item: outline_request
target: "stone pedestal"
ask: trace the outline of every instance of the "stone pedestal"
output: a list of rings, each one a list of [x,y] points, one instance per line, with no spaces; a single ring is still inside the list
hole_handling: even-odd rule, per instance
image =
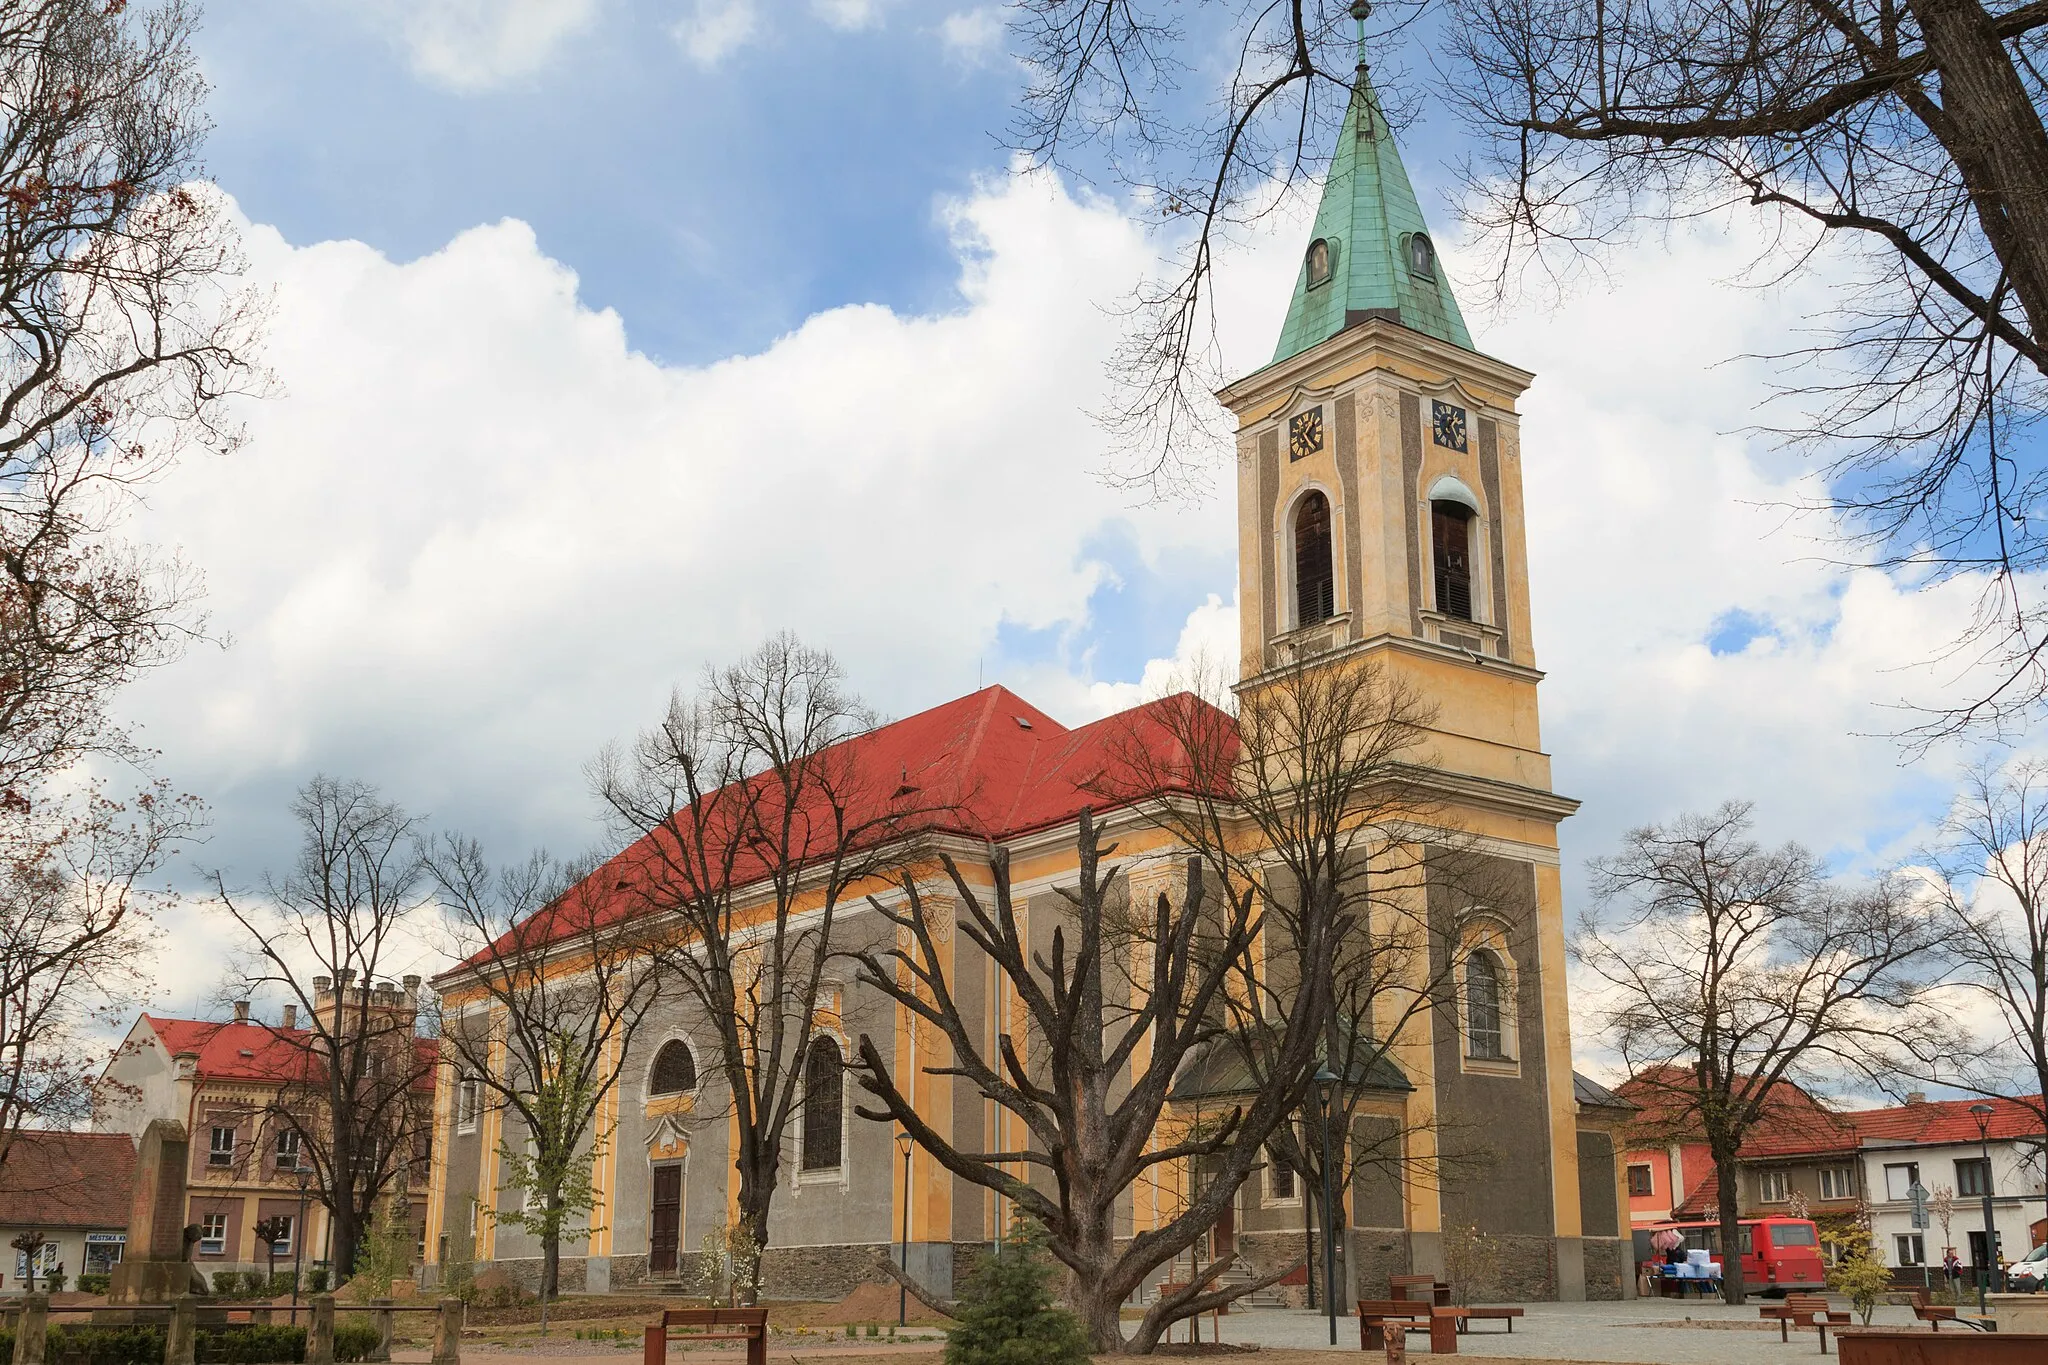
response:
[[[145,1129],[139,1147],[125,1256],[113,1269],[107,1300],[110,1305],[165,1305],[181,1295],[206,1292],[204,1281],[186,1259],[184,1235],[189,1144],[184,1125],[170,1120],[155,1120]]]

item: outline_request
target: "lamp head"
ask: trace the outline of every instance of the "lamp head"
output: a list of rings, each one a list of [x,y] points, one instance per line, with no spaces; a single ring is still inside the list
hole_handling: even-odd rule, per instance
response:
[[[1331,1070],[1326,1060],[1319,1064],[1318,1070],[1313,1078],[1313,1082],[1327,1100],[1332,1089],[1339,1081],[1339,1076]]]
[[[907,1156],[910,1151],[913,1140],[907,1130],[900,1129],[895,1139],[900,1152]]]
[[[1980,1137],[1988,1133],[1989,1120],[1995,1111],[1994,1106],[1986,1102],[1979,1102],[1971,1105],[1968,1112],[1972,1114],[1980,1131]]]

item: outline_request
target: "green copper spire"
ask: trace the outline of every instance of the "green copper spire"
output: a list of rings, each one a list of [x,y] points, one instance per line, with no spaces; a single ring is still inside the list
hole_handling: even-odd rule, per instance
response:
[[[1470,350],[1471,339],[1427,232],[1426,224],[1369,78],[1364,53],[1364,4],[1352,9],[1359,20],[1360,52],[1354,93],[1346,113],[1314,225],[1274,357],[1275,363],[1292,357],[1347,328],[1373,318],[1385,319]]]

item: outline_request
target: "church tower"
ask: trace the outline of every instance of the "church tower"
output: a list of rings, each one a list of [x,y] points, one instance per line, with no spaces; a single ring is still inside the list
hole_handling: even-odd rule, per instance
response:
[[[1218,395],[1237,418],[1242,691],[1282,666],[1380,667],[1434,706],[1431,783],[1445,822],[1486,853],[1515,891],[1496,905],[1471,906],[1450,887],[1429,886],[1428,913],[1477,926],[1456,951],[1481,966],[1454,965],[1463,995],[1466,973],[1483,969],[1513,1036],[1477,1045],[1454,1008],[1434,1010],[1428,1033],[1396,1044],[1419,1124],[1478,1134],[1506,1158],[1404,1189],[1401,1226],[1357,1242],[1351,1285],[1366,1298],[1386,1279],[1371,1247],[1402,1247],[1414,1272],[1440,1271],[1443,1230],[1478,1225],[1534,1277],[1522,1287],[1534,1297],[1619,1297],[1632,1282],[1617,1227],[1612,1143],[1576,1103],[1567,1004],[1558,825],[1578,804],[1554,793],[1539,733],[1517,402],[1535,376],[1475,348],[1367,73],[1362,44],[1357,79],[1272,362]],[[1387,1222],[1359,1210],[1355,1224]]]

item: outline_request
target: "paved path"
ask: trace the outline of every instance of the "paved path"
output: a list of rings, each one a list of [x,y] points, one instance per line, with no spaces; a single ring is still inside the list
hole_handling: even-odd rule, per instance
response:
[[[1614,1303],[1527,1304],[1511,1335],[1497,1323],[1481,1323],[1460,1340],[1460,1354],[1488,1358],[1630,1363],[1634,1365],[1720,1365],[1732,1361],[1820,1360],[1817,1336],[1812,1331],[1794,1332],[1792,1342],[1780,1344],[1776,1322],[1762,1323],[1755,1304],[1740,1308],[1698,1301],[1640,1300]],[[1222,1318],[1222,1337],[1225,1342],[1254,1343],[1270,1349],[1330,1351],[1327,1317],[1298,1310],[1246,1310]],[[1358,1356],[1357,1318],[1339,1316],[1337,1350]],[[1873,1326],[1913,1326],[1910,1308],[1884,1306],[1873,1317]],[[1429,1356],[1426,1334],[1410,1333],[1407,1348],[1412,1356]],[[1204,1318],[1203,1337],[1209,1339],[1210,1321]],[[1176,1329],[1176,1340],[1184,1339],[1184,1329]]]

